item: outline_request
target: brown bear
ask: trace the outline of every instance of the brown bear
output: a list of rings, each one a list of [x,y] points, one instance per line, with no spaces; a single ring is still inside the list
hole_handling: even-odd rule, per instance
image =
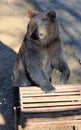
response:
[[[28,11],[28,15],[30,19],[30,21],[28,25],[26,34],[24,38],[23,43],[20,49],[15,62],[13,70],[12,83],[13,86],[33,86],[37,85],[38,86],[44,91],[47,93],[55,90],[54,85],[53,87],[50,81],[51,81],[51,75],[53,71],[53,69],[58,69],[61,73],[61,79],[60,77],[61,82],[65,84],[69,78],[70,72],[69,68],[65,59],[65,56],[62,48],[61,41],[59,35],[59,30],[56,18],[56,14],[55,11],[45,12],[38,13],[36,12]]]

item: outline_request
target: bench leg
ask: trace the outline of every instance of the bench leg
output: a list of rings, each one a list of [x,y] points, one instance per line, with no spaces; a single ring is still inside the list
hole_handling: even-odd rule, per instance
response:
[[[18,121],[17,116],[17,110],[15,106],[14,108],[14,129],[17,130],[18,130],[18,126],[17,121]]]
[[[73,130],[76,130],[75,127],[76,126],[73,126]]]
[[[14,109],[13,107],[14,111],[14,126],[15,130],[18,130],[18,108],[17,108],[19,105],[19,88],[17,87],[13,87],[13,95],[14,105]]]

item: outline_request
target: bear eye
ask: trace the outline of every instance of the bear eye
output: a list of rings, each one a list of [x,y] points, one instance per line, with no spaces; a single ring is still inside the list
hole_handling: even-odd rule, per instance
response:
[[[36,23],[35,22],[34,26],[36,29],[38,27]]]
[[[44,25],[48,25],[48,21],[47,18],[43,18],[44,24]]]
[[[33,24],[33,28],[32,26],[33,31],[37,29],[38,28],[37,24]]]

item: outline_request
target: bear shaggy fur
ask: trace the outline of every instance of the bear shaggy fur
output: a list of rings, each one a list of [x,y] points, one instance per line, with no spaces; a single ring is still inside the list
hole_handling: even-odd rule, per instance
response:
[[[23,43],[20,49],[15,62],[13,70],[12,83],[13,86],[33,86],[37,85],[38,86],[44,91],[47,93],[55,90],[54,85],[53,87],[50,81],[51,81],[51,75],[53,71],[53,69],[58,69],[61,73],[61,79],[60,77],[61,82],[65,84],[67,81],[69,77],[70,73],[67,63],[65,59],[64,53],[62,48],[61,41],[59,35],[59,30],[56,18],[56,14],[55,11],[45,12],[38,13],[36,12],[28,11],[28,15],[30,19],[30,21],[28,25],[26,34],[24,38]]]

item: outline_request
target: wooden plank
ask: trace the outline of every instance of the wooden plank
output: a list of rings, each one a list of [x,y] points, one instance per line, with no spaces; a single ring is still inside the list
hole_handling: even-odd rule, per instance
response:
[[[33,97],[21,98],[21,103],[24,102],[29,102],[27,103],[31,102],[29,103],[34,102],[36,103],[37,102],[48,102],[61,101],[67,101],[65,102],[70,101],[78,101],[76,100],[80,101],[79,100],[81,101],[81,97],[79,96],[56,96],[52,97],[45,97],[47,98],[43,97]]]
[[[60,87],[64,88],[62,87],[67,88],[65,87],[73,88],[77,88],[81,87],[81,85],[79,84],[63,84],[65,85],[61,84],[63,85],[53,85],[55,88],[55,86],[60,88]],[[29,86],[23,87],[25,86],[21,87],[22,86],[18,87],[22,90],[26,89],[30,90],[30,88],[40,89],[40,87],[36,86]]]
[[[56,106],[60,107],[58,106],[69,106],[67,107],[71,106],[75,105],[73,106],[80,105],[81,105],[81,102],[77,102],[79,101],[75,102],[60,102],[46,103],[47,102],[43,103],[31,103],[23,102],[21,105],[21,107],[24,107],[22,108],[27,107],[34,107],[32,108],[37,107],[45,107],[50,106],[48,107]]]
[[[56,87],[56,88],[55,92],[59,92],[62,91],[60,92],[73,91],[81,91],[81,87],[73,87],[75,88],[71,87],[72,88],[68,87]],[[46,93],[39,88],[33,87],[26,87],[28,88],[22,87],[24,88],[23,91],[20,87],[20,91],[22,92],[26,92],[26,90],[29,94],[29,92],[34,93],[39,92],[44,93]],[[51,93],[50,92],[50,94],[51,94]]]
[[[25,108],[21,107],[21,111],[24,112],[35,112],[33,113],[38,112],[54,112],[68,110],[74,110],[81,109],[81,106],[79,105],[77,106],[71,106],[67,107],[69,106],[59,107],[43,107],[39,108],[41,107],[35,108],[29,108],[25,107],[27,108],[23,107]]]
[[[65,87],[67,88],[57,87],[54,93],[57,92],[61,92],[74,91],[81,91],[81,90],[80,86],[79,88],[74,87],[74,88]],[[27,88],[22,90],[20,89],[21,92],[26,92],[31,93],[29,92],[34,93],[39,92],[42,93],[46,93],[40,89],[35,88],[37,89],[33,88],[35,87],[31,88],[27,87]],[[51,94],[51,93],[50,92],[50,94]]]
[[[27,90],[23,92],[24,91],[20,92],[20,95],[26,94],[29,95],[38,95],[36,94],[40,95],[44,95],[46,96],[49,95],[47,96],[51,95],[49,96],[54,95],[60,94],[60,96],[62,92],[62,94],[66,94],[69,93],[67,94],[71,93],[70,94],[74,92],[75,93],[79,93],[81,96],[81,91],[79,90],[74,89],[73,91],[73,89],[71,90],[72,89],[62,91],[59,89],[56,93],[56,91],[53,93],[45,93],[41,91],[33,91],[35,90],[31,91],[27,91]]]
[[[60,92],[55,93],[57,92],[51,94],[47,93],[49,94],[42,94],[38,93],[40,94],[34,94],[36,93],[31,94],[26,92],[22,92],[21,95],[22,98],[27,97],[34,97],[32,96],[37,97],[45,96],[43,97],[52,96],[61,96],[74,95],[80,95],[81,93],[81,92],[75,92],[77,91],[73,92],[64,92],[58,93]]]
[[[58,124],[58,121],[50,122],[45,122],[33,123],[33,122],[31,123],[27,123],[27,128],[34,128],[32,129],[36,128],[40,128],[40,130],[42,130],[42,128],[51,128],[49,127],[53,128],[54,126],[59,124],[59,125],[59,126],[63,126],[66,125],[64,126],[69,125],[80,125],[81,124],[81,120],[70,120],[66,121],[62,120],[64,121],[59,121],[59,122]]]
[[[61,86],[62,88],[65,87],[63,88],[67,87],[71,88],[75,87],[79,88],[77,87],[81,87],[81,85],[79,84],[63,84],[65,85],[62,84],[60,85],[53,85],[55,88],[55,86],[60,88]],[[40,87],[36,86],[27,86],[23,87],[19,87],[23,90],[23,88],[31,88],[29,87],[33,88],[34,87],[36,89],[40,89]]]

